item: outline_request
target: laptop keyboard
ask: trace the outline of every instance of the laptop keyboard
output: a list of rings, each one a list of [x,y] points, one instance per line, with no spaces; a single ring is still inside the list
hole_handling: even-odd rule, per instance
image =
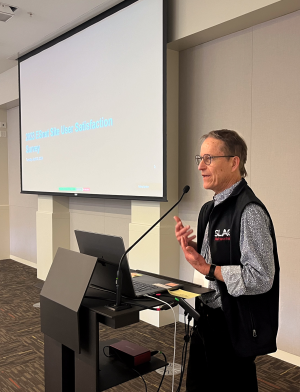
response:
[[[133,278],[133,284],[136,295],[143,293],[147,293],[148,294],[160,292],[162,291],[162,288],[156,287],[152,285],[143,283],[135,280]]]

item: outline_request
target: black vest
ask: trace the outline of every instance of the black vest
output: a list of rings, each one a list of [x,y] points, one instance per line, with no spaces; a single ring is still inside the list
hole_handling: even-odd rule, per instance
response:
[[[217,281],[221,295],[222,306],[227,323],[232,343],[237,355],[244,357],[262,355],[276,351],[276,339],[278,328],[279,290],[279,264],[274,227],[268,211],[261,201],[257,198],[243,178],[228,198],[214,208],[214,200],[204,204],[200,212],[198,220],[197,245],[200,254],[207,222],[209,222],[209,231],[208,236],[212,259],[212,263],[219,266],[226,265],[241,265],[240,238],[240,230],[241,216],[245,207],[250,203],[255,203],[262,207],[269,217],[271,224],[271,232],[275,265],[275,275],[272,287],[268,292],[257,295],[245,295],[234,297],[230,295],[224,282]]]

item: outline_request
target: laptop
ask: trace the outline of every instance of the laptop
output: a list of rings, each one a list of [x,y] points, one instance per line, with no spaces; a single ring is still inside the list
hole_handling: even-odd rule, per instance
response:
[[[80,252],[92,256],[97,257],[98,261],[90,283],[91,287],[102,289],[116,293],[116,277],[120,260],[125,251],[124,243],[122,237],[108,235],[83,231],[75,230],[75,234]],[[123,260],[121,269],[122,273],[122,296],[130,298],[138,298],[149,295],[166,292],[169,290],[179,289],[183,286],[170,280],[163,279],[146,275],[137,274],[133,271],[130,271],[126,255]]]

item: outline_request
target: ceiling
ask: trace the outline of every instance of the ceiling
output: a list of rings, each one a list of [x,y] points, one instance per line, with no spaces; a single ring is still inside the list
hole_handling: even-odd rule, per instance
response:
[[[20,56],[60,35],[65,32],[119,3],[125,0],[53,0],[49,1],[43,0],[13,0],[8,2],[0,0],[0,11],[13,14],[13,16],[5,22],[0,21],[0,73],[4,72],[18,64],[16,59]],[[14,13],[8,6],[17,8]]]

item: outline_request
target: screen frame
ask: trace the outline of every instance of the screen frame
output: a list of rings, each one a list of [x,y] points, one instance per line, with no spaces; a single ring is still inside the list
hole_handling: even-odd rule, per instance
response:
[[[163,54],[162,58],[163,62],[163,86],[162,90],[163,96],[163,196],[159,197],[149,196],[123,195],[97,194],[92,194],[57,192],[53,192],[29,191],[23,190],[22,175],[22,155],[21,104],[20,63],[29,58],[51,47],[64,40],[112,15],[141,0],[125,0],[118,4],[63,34],[18,58],[18,76],[19,102],[19,116],[20,124],[19,128],[20,142],[20,176],[21,194],[31,194],[57,196],[92,198],[114,199],[131,200],[158,201],[167,202],[167,119],[167,0],[162,0],[163,38]]]

